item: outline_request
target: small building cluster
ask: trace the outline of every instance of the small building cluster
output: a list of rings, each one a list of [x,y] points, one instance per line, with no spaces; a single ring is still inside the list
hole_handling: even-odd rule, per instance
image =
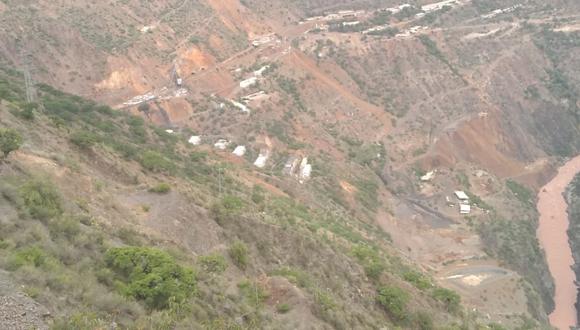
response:
[[[471,208],[469,196],[463,191],[455,191],[454,193],[459,202],[459,208],[460,214],[464,214],[464,215],[472,213],[471,212]]]

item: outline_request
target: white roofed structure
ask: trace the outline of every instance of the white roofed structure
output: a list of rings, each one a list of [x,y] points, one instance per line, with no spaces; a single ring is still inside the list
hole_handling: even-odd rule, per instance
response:
[[[467,201],[469,200],[469,196],[463,191],[455,191],[454,193],[457,198],[462,201]]]
[[[232,153],[237,156],[240,157],[244,156],[246,152],[246,147],[242,145],[238,146],[237,146]]]
[[[188,139],[188,143],[193,144],[191,145],[196,145],[196,146],[201,144],[201,137],[199,136],[191,136],[189,140]]]

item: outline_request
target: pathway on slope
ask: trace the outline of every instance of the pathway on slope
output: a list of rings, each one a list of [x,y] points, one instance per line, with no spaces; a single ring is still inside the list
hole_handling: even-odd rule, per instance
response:
[[[578,288],[575,283],[575,275],[572,269],[574,262],[568,239],[567,231],[569,224],[567,209],[567,204],[563,195],[567,187],[574,177],[580,170],[580,155],[568,162],[560,168],[555,178],[543,187],[538,195],[538,201],[537,208],[540,214],[539,227],[537,233],[538,238],[545,252],[548,265],[555,282],[555,309],[550,316],[551,324],[561,330],[568,330],[570,326],[575,326],[577,322],[575,306]]]

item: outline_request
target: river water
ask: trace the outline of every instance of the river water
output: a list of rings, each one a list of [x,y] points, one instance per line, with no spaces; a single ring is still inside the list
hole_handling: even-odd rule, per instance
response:
[[[574,262],[568,239],[567,231],[569,224],[566,201],[563,194],[569,184],[580,170],[580,155],[559,168],[557,175],[541,189],[538,195],[538,202],[537,206],[540,216],[537,236],[546,255],[548,265],[555,282],[555,309],[549,316],[551,324],[561,330],[569,330],[569,326],[576,326],[577,320],[577,313],[575,307],[577,296],[577,287],[575,283],[575,275],[572,269]]]

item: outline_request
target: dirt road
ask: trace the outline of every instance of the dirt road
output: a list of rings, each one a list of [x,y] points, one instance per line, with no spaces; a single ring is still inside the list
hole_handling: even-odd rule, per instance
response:
[[[563,195],[568,185],[580,170],[580,155],[568,162],[559,169],[557,176],[540,190],[537,207],[540,214],[539,227],[537,233],[538,238],[545,252],[550,271],[555,281],[555,309],[550,316],[551,324],[561,330],[568,330],[570,326],[576,326],[577,320],[575,306],[578,288],[575,284],[575,275],[571,268],[574,263],[568,240],[567,230],[569,225],[566,202]]]

